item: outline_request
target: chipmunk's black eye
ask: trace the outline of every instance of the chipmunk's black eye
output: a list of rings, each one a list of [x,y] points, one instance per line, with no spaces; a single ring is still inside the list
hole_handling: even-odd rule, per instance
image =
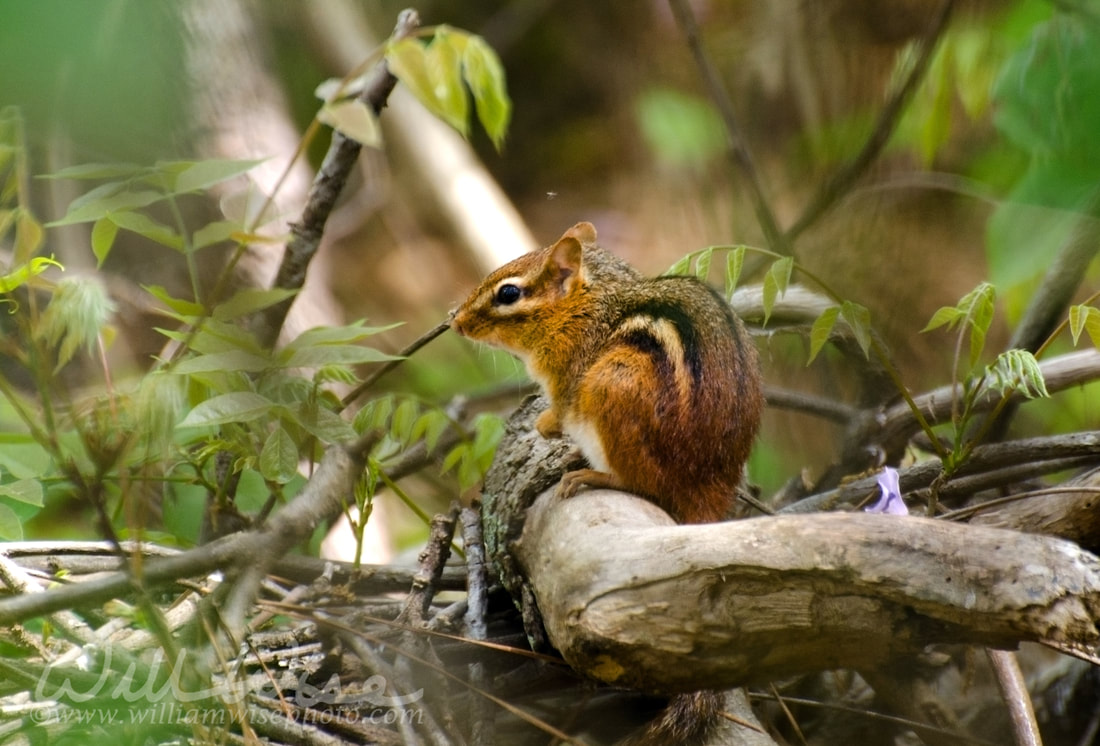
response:
[[[504,284],[497,289],[495,298],[497,303],[503,305],[510,305],[518,301],[522,295],[522,290],[517,286],[513,284]]]

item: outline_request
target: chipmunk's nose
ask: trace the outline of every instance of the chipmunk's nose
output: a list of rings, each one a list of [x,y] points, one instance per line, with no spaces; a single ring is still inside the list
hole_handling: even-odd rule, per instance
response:
[[[451,312],[449,321],[451,329],[461,336],[467,336],[462,326],[462,323],[465,317],[460,313],[460,309],[453,309]]]

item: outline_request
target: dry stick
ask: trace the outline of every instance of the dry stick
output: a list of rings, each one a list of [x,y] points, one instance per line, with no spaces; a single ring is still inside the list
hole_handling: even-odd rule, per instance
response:
[[[42,593],[17,596],[0,600],[0,627],[27,619],[81,606],[98,604],[129,594],[137,582],[147,589],[172,583],[181,578],[245,564],[257,568],[277,560],[293,546],[309,536],[317,526],[339,515],[345,498],[353,489],[367,452],[378,440],[374,433],[351,447],[332,446],[326,452],[317,469],[296,498],[274,514],[263,529],[231,535],[186,552],[146,562],[139,579],[124,571]],[[258,580],[250,585],[257,588]]]
[[[416,628],[426,620],[431,602],[438,589],[438,583],[450,554],[450,548],[456,525],[459,509],[455,503],[446,514],[436,514],[431,523],[429,540],[419,559],[419,568],[415,576],[403,609],[396,620],[400,624]]]
[[[392,666],[358,634],[342,632],[339,637],[358,657],[365,671],[369,671],[372,676],[379,675],[385,679],[386,683],[401,694],[399,700],[416,693],[413,689],[413,682],[409,681]],[[418,711],[418,723],[426,730],[434,742],[439,742],[442,737],[442,730],[430,709],[423,704]],[[412,720],[406,717],[398,717],[395,723],[401,735],[403,743],[409,746],[416,746],[423,741],[412,728]],[[404,712],[404,703],[396,705],[399,711]],[[419,688],[418,692],[423,693],[423,688]],[[423,722],[426,716],[427,723]]]
[[[388,361],[374,370],[352,391],[343,398],[341,404],[345,408],[354,402],[380,378],[398,366],[407,358],[449,329],[449,318],[427,332],[398,353],[399,359]]]
[[[1009,711],[1016,746],[1042,746],[1041,738],[1033,707],[1024,677],[1015,654],[1011,651],[988,649],[986,651],[993,668],[1001,693]]]
[[[462,508],[460,515],[463,532],[463,540],[467,561],[469,582],[467,599],[468,603],[465,619],[466,633],[470,638],[483,641],[487,639],[486,617],[488,609],[488,597],[489,575],[487,567],[479,510],[473,507]],[[470,742],[474,746],[485,746],[493,742],[493,720],[488,701],[480,698],[474,701],[471,708]],[[478,689],[484,690],[489,687],[484,665],[480,660],[470,664],[470,683]]]
[[[273,288],[297,290],[303,287],[308,267],[320,245],[326,223],[355,164],[362,145],[334,129],[330,146],[310,189],[300,220],[291,225],[292,239],[287,243]],[[381,61],[358,97],[378,115],[385,106],[398,79],[389,71],[386,61]],[[260,312],[257,318],[257,335],[262,343],[269,347],[274,345],[282,328],[294,298],[289,298]],[[407,9],[400,14],[392,36],[394,40],[406,37],[419,26],[419,17],[415,10]]]
[[[954,5],[954,0],[946,0],[941,7],[928,32],[920,43],[920,51],[905,81],[893,94],[883,108],[871,134],[856,157],[824,183],[801,215],[782,237],[784,241],[790,243],[836,204],[840,198],[849,192],[857,180],[878,157],[895,130],[908,102],[924,76],[934,51],[946,28]]]
[[[782,695],[785,703],[831,711],[847,713],[859,718],[895,724],[917,732],[943,736],[959,742],[973,744],[977,746],[995,746],[991,742],[978,739],[962,733],[955,732],[902,717],[846,705],[786,695]],[[771,693],[751,691],[748,696],[752,699],[763,701],[775,700],[776,696]]]
[[[308,538],[318,526],[328,523],[341,513],[346,502],[353,493],[355,484],[365,465],[367,454],[379,440],[380,434],[373,430],[351,446],[330,446],[326,451],[318,468],[307,482],[298,496],[271,517],[262,531],[252,536],[252,544],[240,573],[221,608],[222,616],[231,634],[240,637],[247,616],[255,600],[260,584],[274,565],[295,546]]]
[[[908,403],[900,402],[890,406],[883,411],[876,409],[864,410],[848,425],[854,434],[849,437],[836,468],[851,473],[867,467],[864,460],[855,460],[868,448],[890,453],[903,448],[921,430]],[[1100,378],[1100,351],[1088,349],[1043,361],[1040,366],[1047,389],[1051,394]],[[952,399],[961,384],[949,384],[914,397],[914,402],[930,423],[935,424],[945,421],[950,415]],[[1001,397],[995,391],[974,403],[974,411],[985,411],[993,408]],[[1014,398],[1023,399],[1021,394],[1013,394]]]
[[[703,48],[696,20],[688,0],[668,0],[671,10],[684,35],[710,95],[715,104],[724,123],[729,141],[729,155],[735,166],[741,170],[749,185],[756,214],[768,244],[774,250],[786,256],[792,253],[789,239],[780,231],[774,214],[765,195],[763,185],[747,143],[739,127],[731,98],[722,83],[719,75]]]
[[[1054,462],[1058,469],[1064,467],[1066,458],[1079,457],[1100,460],[1100,430],[1052,436],[1038,437],[985,445],[975,448],[969,460],[955,476],[964,477],[1018,465],[1025,460],[1031,463]],[[835,489],[810,496],[780,510],[780,514],[794,514],[836,509],[838,505],[855,504],[876,490],[875,477],[866,477],[852,481]],[[903,494],[929,486],[942,471],[942,463],[937,459],[930,459],[900,471]]]

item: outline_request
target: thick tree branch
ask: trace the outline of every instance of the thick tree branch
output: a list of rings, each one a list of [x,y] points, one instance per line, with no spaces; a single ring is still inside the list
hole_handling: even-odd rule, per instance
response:
[[[532,506],[516,553],[534,589],[550,640],[574,668],[615,685],[674,692],[729,686],[836,668],[874,669],[896,656],[909,656],[933,642],[968,642],[1009,649],[1021,641],[1051,639],[1093,643],[1100,638],[1100,559],[1062,540],[914,517],[896,517],[858,513],[768,517],[699,526],[677,526],[652,504],[622,493],[591,490],[565,501],[545,492]]]

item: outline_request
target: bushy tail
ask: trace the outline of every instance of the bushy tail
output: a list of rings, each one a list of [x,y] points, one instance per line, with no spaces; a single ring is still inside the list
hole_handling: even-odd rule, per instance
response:
[[[707,690],[673,696],[664,710],[637,733],[622,741],[618,746],[691,746],[704,743],[717,722],[722,705],[722,696],[717,692]]]

